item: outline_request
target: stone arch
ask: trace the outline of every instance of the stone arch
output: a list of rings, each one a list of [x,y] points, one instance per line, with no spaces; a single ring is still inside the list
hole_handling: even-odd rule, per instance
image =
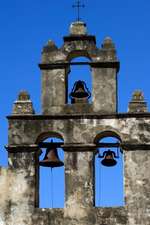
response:
[[[104,130],[106,131],[99,132],[94,139],[94,143],[96,144],[97,143],[102,139],[108,137],[112,137],[117,138],[121,143],[122,141],[121,135],[118,131],[110,130]]]
[[[70,62],[71,61],[75,58],[80,57],[85,57],[89,59],[91,61],[92,61],[92,57],[91,56],[87,50],[77,50],[75,49],[71,51],[67,54],[66,60]]]
[[[60,133],[52,131],[47,131],[49,132],[44,132],[40,134],[37,138],[35,143],[38,144],[38,143],[43,141],[48,138],[55,137],[61,139],[63,142],[64,140],[64,139],[62,135]]]

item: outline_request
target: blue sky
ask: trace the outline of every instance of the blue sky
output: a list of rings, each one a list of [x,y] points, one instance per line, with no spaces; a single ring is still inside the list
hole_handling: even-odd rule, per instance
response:
[[[63,42],[63,36],[68,34],[69,26],[71,22],[75,20],[76,16],[75,10],[71,7],[75,0],[70,1],[66,0],[61,1],[39,0],[12,0],[1,0],[0,9],[0,27],[1,31],[0,40],[0,77],[1,81],[0,98],[1,107],[0,112],[0,145],[1,149],[0,154],[0,164],[4,166],[7,165],[7,155],[4,146],[7,142],[7,121],[5,116],[11,114],[13,101],[15,101],[20,90],[24,89],[28,90],[33,101],[36,112],[39,114],[41,110],[40,106],[41,80],[40,81],[41,74],[37,65],[40,61],[42,48],[47,42],[50,39],[54,40],[57,46],[61,46]],[[103,40],[106,36],[111,36],[116,45],[119,59],[121,63],[121,68],[118,77],[119,111],[126,112],[129,100],[131,99],[132,92],[136,89],[140,89],[144,91],[146,101],[150,102],[149,84],[150,78],[150,40],[150,0],[128,0],[124,1],[116,0],[100,1],[102,0],[83,0],[82,2],[87,6],[82,11],[82,18],[87,24],[89,33],[97,36],[97,46],[100,47]]]

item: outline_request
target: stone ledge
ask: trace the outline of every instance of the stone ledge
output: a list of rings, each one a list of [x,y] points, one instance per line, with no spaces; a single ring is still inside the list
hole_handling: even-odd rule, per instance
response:
[[[119,114],[114,113],[112,114],[66,114],[48,115],[21,115],[23,114],[17,115],[11,115],[7,116],[7,119],[11,120],[15,119],[14,120],[20,119],[18,120],[46,120],[44,119],[51,120],[56,120],[75,119],[114,119],[131,118],[150,118],[150,113],[117,113]]]
[[[95,45],[96,43],[96,39],[94,35],[72,35],[68,36],[64,36],[63,40],[64,38],[64,42],[79,41],[89,41],[94,43]]]
[[[39,68],[42,70],[46,70],[55,69],[65,68],[71,65],[88,65],[94,68],[117,68],[117,72],[118,72],[120,67],[120,63],[117,61],[99,61],[97,62],[62,62],[50,63],[46,64],[42,63],[44,64],[39,64]]]
[[[81,151],[83,152],[96,151],[97,146],[94,144],[90,144],[76,143],[78,144],[74,143],[70,143],[62,145],[62,147],[64,150],[64,151],[68,152],[72,152],[76,151],[77,153],[77,151],[81,152]]]
[[[39,146],[35,144],[31,145],[6,145],[5,147],[7,151],[11,153],[24,152],[34,152],[38,150],[39,148]]]

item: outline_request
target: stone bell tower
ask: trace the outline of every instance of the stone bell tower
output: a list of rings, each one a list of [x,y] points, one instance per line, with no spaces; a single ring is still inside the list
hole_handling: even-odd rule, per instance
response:
[[[71,60],[76,57],[83,56],[89,58],[92,62],[83,62],[83,65],[87,64],[91,66],[93,84],[92,97],[93,101],[91,105],[87,105],[85,112],[102,113],[117,113],[117,73],[119,70],[119,61],[117,60],[115,47],[110,37],[105,39],[101,49],[96,48],[96,41],[95,36],[87,34],[87,28],[85,23],[78,21],[79,22],[72,23],[70,27],[70,35],[64,37],[64,44],[59,50],[53,41],[49,41],[43,50],[42,57],[42,63],[40,64],[40,68],[42,71],[42,101],[43,115],[44,114],[72,113],[72,106],[67,104],[67,90],[68,76],[69,70],[70,65],[79,65],[76,63],[71,63]],[[77,111],[78,106],[74,107]],[[78,63],[82,66],[82,62]]]
[[[100,49],[97,46],[95,36],[88,34],[86,24],[80,21],[71,24],[70,28],[69,35],[64,37],[64,43],[62,47],[58,48],[53,41],[48,41],[47,45],[43,48],[42,57],[42,61],[39,66],[42,74],[42,114],[38,115],[34,112],[33,105],[29,95],[26,91],[22,91],[19,95],[18,100],[14,103],[12,115],[8,116],[9,128],[9,135],[7,148],[9,165],[7,169],[0,168],[0,225],[93,225],[150,225],[150,115],[147,110],[147,106],[142,91],[137,91],[134,93],[127,113],[118,113],[117,106],[117,74],[119,71],[119,62],[117,58],[115,46],[111,38],[106,37]],[[95,189],[94,160],[99,145],[99,141],[104,137],[117,137],[120,141],[120,146],[124,155],[124,183],[125,207],[100,208],[95,207]],[[64,209],[39,209],[39,161],[40,143],[49,137],[58,137],[63,141],[61,147],[64,151],[65,157],[64,163],[65,173],[65,205]],[[92,81],[92,102],[88,102],[89,93],[82,79],[76,83],[71,95],[73,99],[70,105],[67,100],[68,98],[68,75],[72,64],[77,64],[81,66],[87,64],[91,67]],[[91,60],[87,62],[71,62],[72,59],[80,56],[86,57]]]

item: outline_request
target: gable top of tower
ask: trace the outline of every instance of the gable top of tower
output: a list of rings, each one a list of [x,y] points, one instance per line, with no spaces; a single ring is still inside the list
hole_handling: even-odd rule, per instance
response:
[[[77,22],[72,22],[69,29],[70,29],[69,32],[70,30],[70,35],[87,35],[87,28],[86,23],[85,23],[81,21],[75,21]]]
[[[82,21],[74,21],[76,22],[72,22],[69,28],[69,35],[64,37],[64,42],[77,41],[81,40],[82,41],[87,41],[92,42],[95,46],[96,44],[96,39],[94,35],[89,35],[87,29],[87,24]]]
[[[81,57],[81,56],[89,58],[92,62],[108,62],[117,63],[118,70],[119,72],[119,63],[116,52],[115,45],[110,37],[106,37],[103,42],[101,46],[102,47],[98,47],[96,43],[96,38],[95,36],[88,33],[88,31],[86,23],[82,21],[76,21],[71,23],[69,27],[69,34],[63,37],[64,41],[63,45],[60,48],[56,46],[56,45],[52,40],[48,41],[47,45],[43,47],[42,56],[42,64],[47,64],[63,63],[70,62],[73,58],[77,57]],[[44,66],[40,64],[41,69],[45,68],[45,65]]]

